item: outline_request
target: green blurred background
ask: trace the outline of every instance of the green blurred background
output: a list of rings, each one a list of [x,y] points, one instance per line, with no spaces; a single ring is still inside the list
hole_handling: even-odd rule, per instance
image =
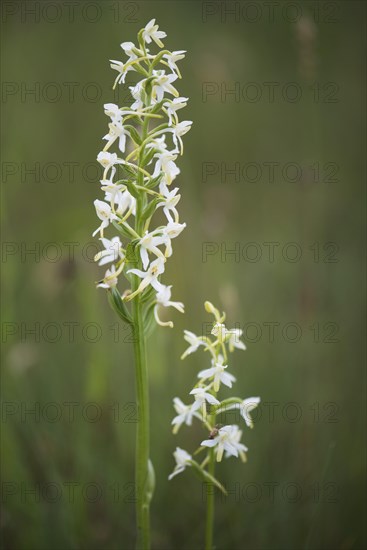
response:
[[[181,117],[195,122],[185,139],[185,155],[180,159],[181,217],[188,227],[176,242],[164,281],[174,285],[174,299],[185,302],[186,315],[173,312],[174,330],[159,328],[149,340],[152,450],[158,484],[152,506],[153,549],[202,548],[206,500],[199,482],[189,471],[168,482],[174,464],[172,452],[177,444],[191,452],[206,435],[198,425],[171,435],[172,398],[177,395],[184,401],[207,357],[197,354],[181,363],[184,327],[200,334],[210,320],[202,306],[206,298],[227,311],[229,325],[243,327],[248,350],[234,355],[231,371],[237,378],[236,393],[244,397],[260,395],[262,399],[254,430],[244,430],[243,440],[249,448],[247,465],[230,458],[218,466],[218,476],[230,491],[227,499],[216,498],[215,543],[217,549],[359,549],[364,547],[363,332],[364,281],[361,274],[364,200],[364,32],[365,4],[361,2],[102,2],[4,2],[2,16],[2,138],[3,274],[2,339],[4,354],[2,376],[2,542],[5,549],[126,549],[134,546],[134,439],[137,410],[134,404],[134,368],[130,335],[108,307],[105,292],[94,288],[103,271],[90,261],[95,252],[91,235],[97,224],[92,200],[101,197],[95,160],[108,124],[102,104],[113,101],[126,102],[126,89],[116,98],[111,89],[115,75],[107,60],[123,58],[119,43],[135,39],[137,31],[154,17],[169,36],[164,43],[170,50],[188,49],[178,90],[191,101]],[[274,178],[269,177],[269,162],[274,167]],[[236,88],[239,96],[224,93]],[[271,82],[275,97],[268,95]]]

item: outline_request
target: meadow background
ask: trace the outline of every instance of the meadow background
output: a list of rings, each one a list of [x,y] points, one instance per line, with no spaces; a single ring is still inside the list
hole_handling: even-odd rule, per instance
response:
[[[158,481],[152,507],[153,549],[193,549],[202,547],[206,492],[189,470],[169,483],[166,479],[174,465],[172,453],[176,445],[192,451],[206,435],[199,426],[171,435],[172,397],[185,398],[207,357],[197,354],[181,362],[184,327],[200,334],[210,320],[202,305],[206,298],[227,311],[229,325],[244,328],[247,352],[234,354],[232,372],[237,378],[236,393],[243,397],[262,396],[254,430],[244,430],[244,441],[249,448],[247,465],[230,458],[217,471],[229,491],[228,499],[216,499],[215,543],[217,549],[360,549],[364,547],[364,431],[363,325],[364,284],[361,255],[363,241],[365,124],[363,95],[364,87],[365,4],[361,2],[106,2],[4,2],[2,8],[2,171],[3,267],[2,308],[2,544],[4,549],[126,549],[134,546],[134,438],[136,417],[131,336],[109,308],[104,291],[94,289],[102,271],[91,260],[96,250],[91,234],[97,223],[92,200],[100,197],[96,157],[108,127],[102,104],[115,101],[126,104],[126,87],[116,97],[111,89],[115,74],[109,67],[108,59],[122,59],[121,41],[134,41],[138,30],[154,17],[167,33],[167,48],[189,51],[181,67],[184,79],[177,84],[181,95],[191,97],[183,118],[195,121],[185,140],[185,154],[180,160],[181,217],[188,227],[176,242],[165,280],[174,283],[174,298],[186,304],[186,315],[173,313],[174,330],[157,329],[149,341],[152,451]]]

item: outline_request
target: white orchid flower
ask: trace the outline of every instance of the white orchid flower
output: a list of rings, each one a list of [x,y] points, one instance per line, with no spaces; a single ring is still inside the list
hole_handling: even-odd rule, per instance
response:
[[[146,146],[147,149],[155,149],[157,153],[162,153],[162,152],[167,150],[167,145],[165,142],[165,135],[163,135],[163,136],[152,139]]]
[[[258,406],[261,400],[260,397],[252,397],[244,400],[240,403],[236,403],[224,406],[226,411],[235,409],[240,410],[240,413],[244,420],[247,426],[252,429],[254,427],[254,423],[250,413],[253,410]]]
[[[196,411],[192,411],[192,405],[185,405],[177,396],[173,400],[174,407],[177,414],[172,421],[172,425],[174,426],[173,431],[174,435],[178,432],[181,425],[185,424],[191,427],[193,418],[195,417],[201,421],[201,415]]]
[[[245,453],[249,450],[244,444],[240,443],[242,432],[236,425],[229,425],[223,427],[218,430],[218,435],[212,439],[205,440],[201,442],[201,446],[212,447],[216,447],[216,459],[219,463],[222,459],[224,451],[226,452],[226,456],[233,456],[237,457],[240,456],[243,462],[247,461]]]
[[[111,103],[107,103],[105,104],[104,105],[104,111],[107,116],[110,117],[111,121],[116,122],[121,122],[122,118],[122,112],[118,106],[118,105]]]
[[[213,378],[214,384],[214,391],[218,393],[220,386],[221,382],[228,387],[232,388],[232,383],[236,381],[235,377],[229,373],[225,372],[228,366],[223,364],[223,358],[220,354],[216,362],[212,358],[212,367],[208,369],[203,370],[198,373],[198,377],[205,380],[209,378]]]
[[[97,284],[97,287],[102,288],[109,289],[115,287],[116,287],[118,281],[117,277],[119,273],[116,270],[115,266],[113,264],[111,268],[112,269],[108,269],[105,274],[104,280]]]
[[[129,86],[129,89],[135,101],[131,106],[132,110],[136,111],[142,109],[144,106],[143,96],[145,81],[146,83],[146,79],[140,81],[134,86]]]
[[[118,60],[112,60],[111,58],[110,63],[110,67],[113,69],[118,71],[118,74],[114,82],[113,89],[115,89],[116,85],[121,83],[124,84],[125,82],[126,76],[129,71],[133,70],[133,67],[131,65],[126,67],[127,63],[124,63]]]
[[[146,287],[150,285],[158,292],[161,290],[163,285],[158,281],[158,277],[164,272],[164,260],[159,257],[150,264],[149,268],[145,272],[141,270],[137,269],[131,269],[126,273],[132,273],[138,276],[142,280],[137,290],[133,293],[129,295],[127,299],[130,300],[134,297],[139,293],[143,292]]]
[[[129,134],[121,122],[120,122],[116,121],[109,123],[109,132],[102,138],[108,141],[105,147],[105,150],[109,149],[112,144],[118,139],[119,149],[123,154],[125,152],[126,144],[126,139]]]
[[[163,228],[162,233],[167,239],[165,242],[166,246],[165,255],[166,259],[172,255],[172,247],[171,240],[177,237],[183,230],[186,226],[186,222],[182,224],[173,222],[170,222]]]
[[[96,254],[93,261],[99,262],[98,265],[100,266],[104,265],[108,263],[117,262],[119,258],[123,259],[124,256],[122,250],[122,245],[119,237],[118,236],[111,239],[104,238],[100,238],[101,241],[105,249]]]
[[[98,228],[93,232],[92,236],[95,236],[99,231],[101,234],[103,237],[103,230],[109,225],[112,220],[118,220],[118,218],[113,212],[110,205],[103,201],[96,199],[94,203],[96,211],[98,217],[102,222]]]
[[[144,55],[142,51],[138,48],[137,48],[133,42],[128,41],[120,44],[121,47],[129,58],[128,62],[137,59],[139,53],[139,57]]]
[[[177,159],[177,154],[165,150],[161,152],[157,152],[154,156],[157,159],[153,175],[153,177],[157,177],[163,171],[163,177],[165,182],[168,187],[180,172],[180,169],[176,165],[174,161]]]
[[[163,31],[159,31],[159,26],[155,24],[155,19],[153,19],[148,22],[143,31],[142,36],[144,41],[149,44],[153,41],[161,48],[165,45],[160,41],[168,35]]]
[[[117,204],[121,201],[121,197],[122,193],[126,190],[126,186],[122,184],[117,184],[109,180],[101,180],[101,188],[105,193],[104,199],[111,204]]]
[[[230,353],[231,352],[233,352],[235,348],[243,350],[246,350],[246,346],[240,339],[243,333],[244,332],[240,329],[231,329],[226,331],[226,340],[228,343]]]
[[[197,351],[197,349],[201,346],[205,346],[206,342],[200,337],[199,337],[192,332],[187,330],[184,330],[184,338],[189,344],[189,346],[182,355],[180,359],[183,359],[189,355]]]
[[[186,51],[184,50],[180,50],[178,51],[174,51],[163,55],[163,57],[166,61],[171,70],[180,76],[180,72],[176,64],[179,61],[185,58]]]
[[[163,207],[163,211],[168,221],[172,223],[178,223],[179,217],[178,211],[177,211],[176,207],[182,195],[177,195],[178,189],[177,187],[171,191],[164,192],[164,201],[157,203],[157,208]],[[172,217],[171,212],[172,212],[174,217]]]
[[[115,203],[117,204],[116,213],[122,217],[126,211],[130,211],[134,216],[136,213],[136,199],[130,194],[128,190],[118,193],[115,198]]]
[[[211,405],[219,405],[220,403],[212,394],[208,392],[209,386],[207,387],[201,387],[195,388],[189,393],[194,396],[195,400],[192,406],[193,411],[200,409],[202,410],[202,414],[204,419],[206,418],[206,401]]]
[[[158,315],[158,306],[167,307],[173,307],[182,313],[184,313],[184,304],[181,302],[175,302],[170,300],[171,296],[171,286],[166,286],[162,285],[162,288],[157,292],[156,296],[157,304],[155,305],[154,312],[155,318],[158,324],[162,326],[168,326],[173,327],[173,323],[171,321],[165,322],[161,321]]]
[[[140,252],[140,256],[143,264],[143,268],[146,269],[149,263],[149,257],[148,252],[152,253],[164,260],[164,255],[162,251],[158,249],[158,246],[164,244],[167,239],[162,236],[155,236],[154,232],[150,233],[146,232],[144,236],[139,240]]]
[[[163,106],[166,110],[167,114],[169,118],[169,126],[173,126],[173,118],[176,124],[177,124],[178,120],[176,111],[188,105],[187,104],[188,98],[184,97],[176,97],[171,100],[172,99],[167,99],[163,104]]]
[[[176,124],[172,129],[173,136],[173,140],[175,144],[176,150],[180,149],[180,153],[183,154],[183,142],[181,138],[184,135],[190,130],[193,122],[191,121],[183,121],[181,122]]]
[[[119,162],[119,160],[116,153],[110,153],[106,151],[103,151],[99,153],[97,157],[97,161],[106,169],[112,168],[113,166]]]
[[[172,84],[179,77],[175,74],[171,74],[167,75],[164,70],[159,70],[157,71],[153,71],[154,83],[152,97],[158,103],[162,101],[166,92],[176,97],[180,96],[178,92]]]
[[[257,407],[261,400],[260,397],[253,397],[245,399],[241,404],[240,407],[241,414],[245,421],[247,426],[252,429],[254,426],[253,420],[249,413]]]
[[[190,461],[192,460],[192,456],[184,450],[176,446],[176,450],[173,454],[176,462],[176,465],[173,472],[169,475],[168,479],[170,480],[175,476],[184,471],[187,466],[190,466]]]

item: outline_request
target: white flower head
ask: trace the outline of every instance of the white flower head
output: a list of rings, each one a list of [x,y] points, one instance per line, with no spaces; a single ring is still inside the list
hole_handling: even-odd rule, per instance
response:
[[[101,190],[105,192],[105,201],[112,203],[117,203],[118,201],[116,197],[122,191],[127,188],[123,184],[119,184],[112,182],[116,172],[116,168],[114,165],[111,170],[109,179],[100,179],[101,186]]]
[[[171,239],[175,238],[185,229],[186,225],[186,223],[181,224],[173,222],[169,222],[165,228],[163,233]]]
[[[179,217],[176,207],[181,197],[182,196],[177,194],[179,188],[176,188],[171,191],[164,190],[164,201],[157,203],[157,208],[163,207],[163,211],[168,221],[172,223],[178,223]]]
[[[218,393],[220,386],[221,382],[228,387],[232,388],[232,383],[236,381],[235,377],[229,373],[225,372],[225,368],[226,370],[228,366],[223,364],[223,358],[220,354],[216,362],[212,358],[212,367],[208,369],[203,370],[198,373],[198,377],[206,381],[209,378],[213,378],[214,386],[214,391]]]
[[[197,351],[197,349],[201,346],[205,346],[206,344],[201,337],[196,336],[193,332],[186,330],[184,330],[184,338],[189,344],[189,346],[183,354],[182,353],[181,359],[183,359],[189,355]]]
[[[159,103],[163,100],[165,93],[168,93],[176,97],[180,96],[178,92],[172,84],[179,77],[175,74],[171,74],[167,75],[164,70],[154,70],[153,73],[154,78],[153,95],[153,100]]]
[[[131,61],[137,59],[139,54],[139,56],[143,56],[143,52],[137,48],[133,42],[127,41],[129,42],[124,42],[120,44],[121,47],[124,51],[127,56],[128,54],[129,60],[127,61]]]
[[[254,426],[253,420],[251,416],[250,417],[250,412],[256,408],[260,402],[261,401],[260,397],[252,397],[244,400],[240,405],[240,409],[241,415],[245,421],[247,426],[251,428],[255,427]]]
[[[167,307],[173,307],[182,313],[184,313],[184,304],[181,302],[175,302],[170,300],[171,296],[171,286],[167,286],[161,285],[161,289],[157,292],[156,297],[157,302],[154,309],[154,315],[156,320],[159,325],[164,326],[168,326],[172,328],[174,326],[171,321],[165,322],[161,321],[158,315],[158,306]]]
[[[180,76],[180,73],[178,68],[176,64],[179,61],[185,58],[186,51],[184,50],[180,50],[178,51],[174,51],[163,55],[163,57],[166,61],[171,70],[176,73]]]
[[[137,290],[133,293],[128,296],[128,299],[131,300],[137,294],[142,292],[147,286],[151,285],[156,291],[160,291],[163,285],[158,281],[158,277],[164,272],[164,260],[159,257],[151,263],[146,272],[138,269],[131,269],[126,273],[132,273],[138,276],[142,280]]]
[[[110,59],[110,65],[117,73],[113,88],[119,83],[124,83],[127,75],[130,71],[141,77],[134,80],[129,87],[132,97],[131,106],[112,103],[104,103],[104,112],[109,117],[108,130],[102,139],[106,142],[103,150],[98,153],[97,160],[104,169],[101,179],[101,189],[104,193],[104,200],[94,200],[94,206],[101,225],[92,233],[99,236],[104,248],[94,256],[99,265],[112,264],[99,286],[106,289],[116,286],[118,275],[123,272],[131,283],[136,283],[135,276],[140,279],[139,284],[134,284],[132,289],[126,289],[121,296],[122,300],[129,301],[149,287],[156,291],[146,293],[147,306],[153,310],[157,323],[172,326],[172,322],[162,322],[157,315],[161,308],[173,307],[181,312],[185,311],[183,303],[171,300],[171,285],[163,285],[159,279],[164,272],[166,259],[172,255],[172,239],[179,235],[186,225],[179,222],[178,204],[180,197],[177,187],[170,191],[169,187],[180,171],[175,162],[178,155],[177,147],[182,145],[181,138],[192,124],[187,121],[179,123],[177,111],[187,105],[188,98],[180,96],[174,85],[180,75],[177,63],[185,57],[185,51],[181,50],[170,52],[166,50],[152,54],[147,45],[154,43],[163,48],[162,40],[166,35],[152,18],[138,34],[138,43],[127,41],[120,43],[124,55],[122,60]],[[126,269],[125,255],[129,245],[137,248],[141,260],[135,269]],[[167,224],[155,228],[151,226],[153,215],[161,207]],[[103,234],[107,228],[116,230],[118,236]],[[157,124],[157,118],[167,120],[163,125]],[[153,189],[159,185],[159,192]],[[131,225],[132,215],[135,219]]]
[[[143,31],[142,36],[144,41],[149,44],[153,41],[161,48],[165,45],[160,41],[168,35],[164,32],[158,30],[159,26],[155,24],[155,19],[153,19],[148,22]]]
[[[121,122],[122,117],[122,113],[118,105],[111,103],[105,103],[104,106],[105,114],[110,117],[111,121]]]
[[[172,421],[173,429],[173,433],[177,433],[182,424],[186,424],[187,426],[191,426],[193,418],[195,417],[201,420],[201,417],[197,411],[192,411],[192,405],[185,405],[177,396],[173,400],[174,407],[177,415]]]
[[[175,97],[172,99],[168,99],[163,103],[163,107],[166,109],[168,117],[169,117],[169,126],[173,126],[173,118],[176,124],[178,120],[176,112],[187,105],[188,98],[182,97]]]
[[[163,180],[168,187],[180,172],[180,170],[175,163],[175,159],[176,161],[178,155],[166,150],[161,151],[163,152],[158,152],[153,156],[157,159],[153,175],[153,177],[157,177],[161,173],[163,173]]]
[[[184,135],[191,129],[192,121],[183,121],[173,126],[172,130],[173,134],[173,140],[177,151],[180,147],[180,153],[183,154],[183,142],[181,138]]]
[[[95,255],[94,260],[98,262],[99,267],[108,263],[117,262],[118,258],[123,259],[122,246],[119,236],[110,239],[104,238],[100,238],[101,241],[104,247],[104,250],[99,252]]]
[[[97,216],[102,222],[98,228],[92,233],[94,237],[100,231],[102,236],[103,230],[109,225],[112,220],[118,220],[117,216],[113,213],[110,205],[105,202],[96,199],[94,202],[95,207]]]
[[[133,70],[132,66],[125,66],[128,65],[118,60],[112,60],[111,58],[110,63],[110,67],[118,72],[118,74],[115,80],[113,87],[114,90],[117,84],[124,84],[125,82],[126,76],[129,71]]]
[[[219,463],[222,459],[224,451],[226,452],[226,457],[230,456],[241,457],[242,461],[246,462],[246,456],[245,454],[248,450],[246,446],[240,442],[242,432],[237,425],[228,425],[219,429],[216,438],[205,440],[201,442],[201,446],[212,447],[216,447],[216,458]]]
[[[144,269],[146,269],[149,263],[149,257],[148,252],[152,253],[164,260],[164,255],[162,251],[158,247],[166,242],[167,238],[160,236],[155,236],[154,232],[150,233],[146,232],[144,236],[139,240],[140,250],[140,254]]]
[[[126,143],[126,139],[129,134],[122,124],[117,119],[109,124],[109,132],[102,139],[109,141],[105,147],[107,149],[118,139],[119,149],[123,154],[125,151]]]
[[[106,271],[104,279],[99,283],[98,282],[97,287],[102,288],[109,289],[117,286],[118,281],[117,276],[118,274],[114,265],[113,264],[111,268]]]
[[[134,110],[139,110],[143,108],[144,106],[144,91],[145,79],[140,81],[134,86],[129,86],[129,89],[135,101],[130,107]]]
[[[240,339],[243,333],[244,332],[240,329],[231,329],[226,331],[226,340],[228,343],[230,353],[231,352],[233,352],[235,348],[243,350],[246,350],[246,346]]]
[[[190,466],[190,461],[192,460],[192,456],[184,450],[176,446],[176,450],[173,454],[176,462],[176,465],[173,472],[169,475],[168,479],[170,480],[175,476],[180,473],[184,471],[187,466]]]
[[[146,148],[149,149],[155,149],[157,153],[161,153],[166,150],[167,150],[167,145],[165,142],[166,135],[161,135],[163,136],[152,139],[147,143]]]
[[[98,154],[97,159],[97,160],[105,169],[109,169],[110,168],[119,162],[119,160],[116,153],[110,153],[106,151],[103,151]]]
[[[174,222],[170,222],[164,227],[163,231],[163,235],[167,238],[166,245],[165,256],[166,258],[171,256],[172,254],[172,247],[171,240],[175,238],[183,231],[186,226],[186,222],[182,224]]]
[[[116,212],[119,216],[123,216],[127,210],[128,211],[135,215],[136,211],[136,199],[132,196],[128,190],[118,193],[115,197],[114,200],[117,205],[116,208]]]
[[[202,410],[202,414],[204,419],[206,418],[206,401],[211,405],[219,405],[220,403],[212,394],[207,391],[210,387],[198,387],[191,390],[190,395],[194,396],[195,400],[192,406],[193,411],[200,409]]]
[[[162,285],[162,286],[156,295],[156,299],[158,304],[164,307],[173,307],[182,313],[184,313],[184,304],[180,302],[175,302],[170,300],[171,296],[171,284],[170,286],[166,286]]]

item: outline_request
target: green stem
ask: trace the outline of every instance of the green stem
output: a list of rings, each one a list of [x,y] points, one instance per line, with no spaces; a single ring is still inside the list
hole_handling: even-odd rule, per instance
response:
[[[207,489],[207,498],[206,529],[205,550],[212,550],[213,546],[213,539],[214,517],[214,493],[215,489],[214,484]],[[215,471],[215,461],[214,450],[210,448],[209,456],[209,460],[208,473],[214,477]]]
[[[149,478],[150,433],[149,420],[149,395],[148,372],[146,356],[146,340],[141,298],[140,293],[132,300],[132,313],[134,325],[134,343],[136,378],[136,392],[138,412],[138,420],[136,438],[136,452],[135,467],[136,489],[137,550],[150,550],[150,509]],[[140,235],[142,230],[141,214],[146,202],[146,195],[142,193],[137,199],[135,231]],[[140,151],[139,160],[138,185],[143,186],[143,172],[142,163],[143,151]],[[142,128],[142,140],[146,137],[149,126],[149,119],[145,118]],[[139,281],[135,275],[132,287],[133,293],[138,289]],[[140,267],[140,259],[137,266]]]
[[[137,546],[137,549],[148,550],[150,547],[150,525],[149,502],[147,495],[149,451],[149,399],[148,376],[145,339],[142,311],[142,306],[139,295],[132,301],[132,311],[134,323],[134,345],[136,377],[136,393],[138,413],[138,418],[136,438],[136,462],[135,466],[136,488]]]

